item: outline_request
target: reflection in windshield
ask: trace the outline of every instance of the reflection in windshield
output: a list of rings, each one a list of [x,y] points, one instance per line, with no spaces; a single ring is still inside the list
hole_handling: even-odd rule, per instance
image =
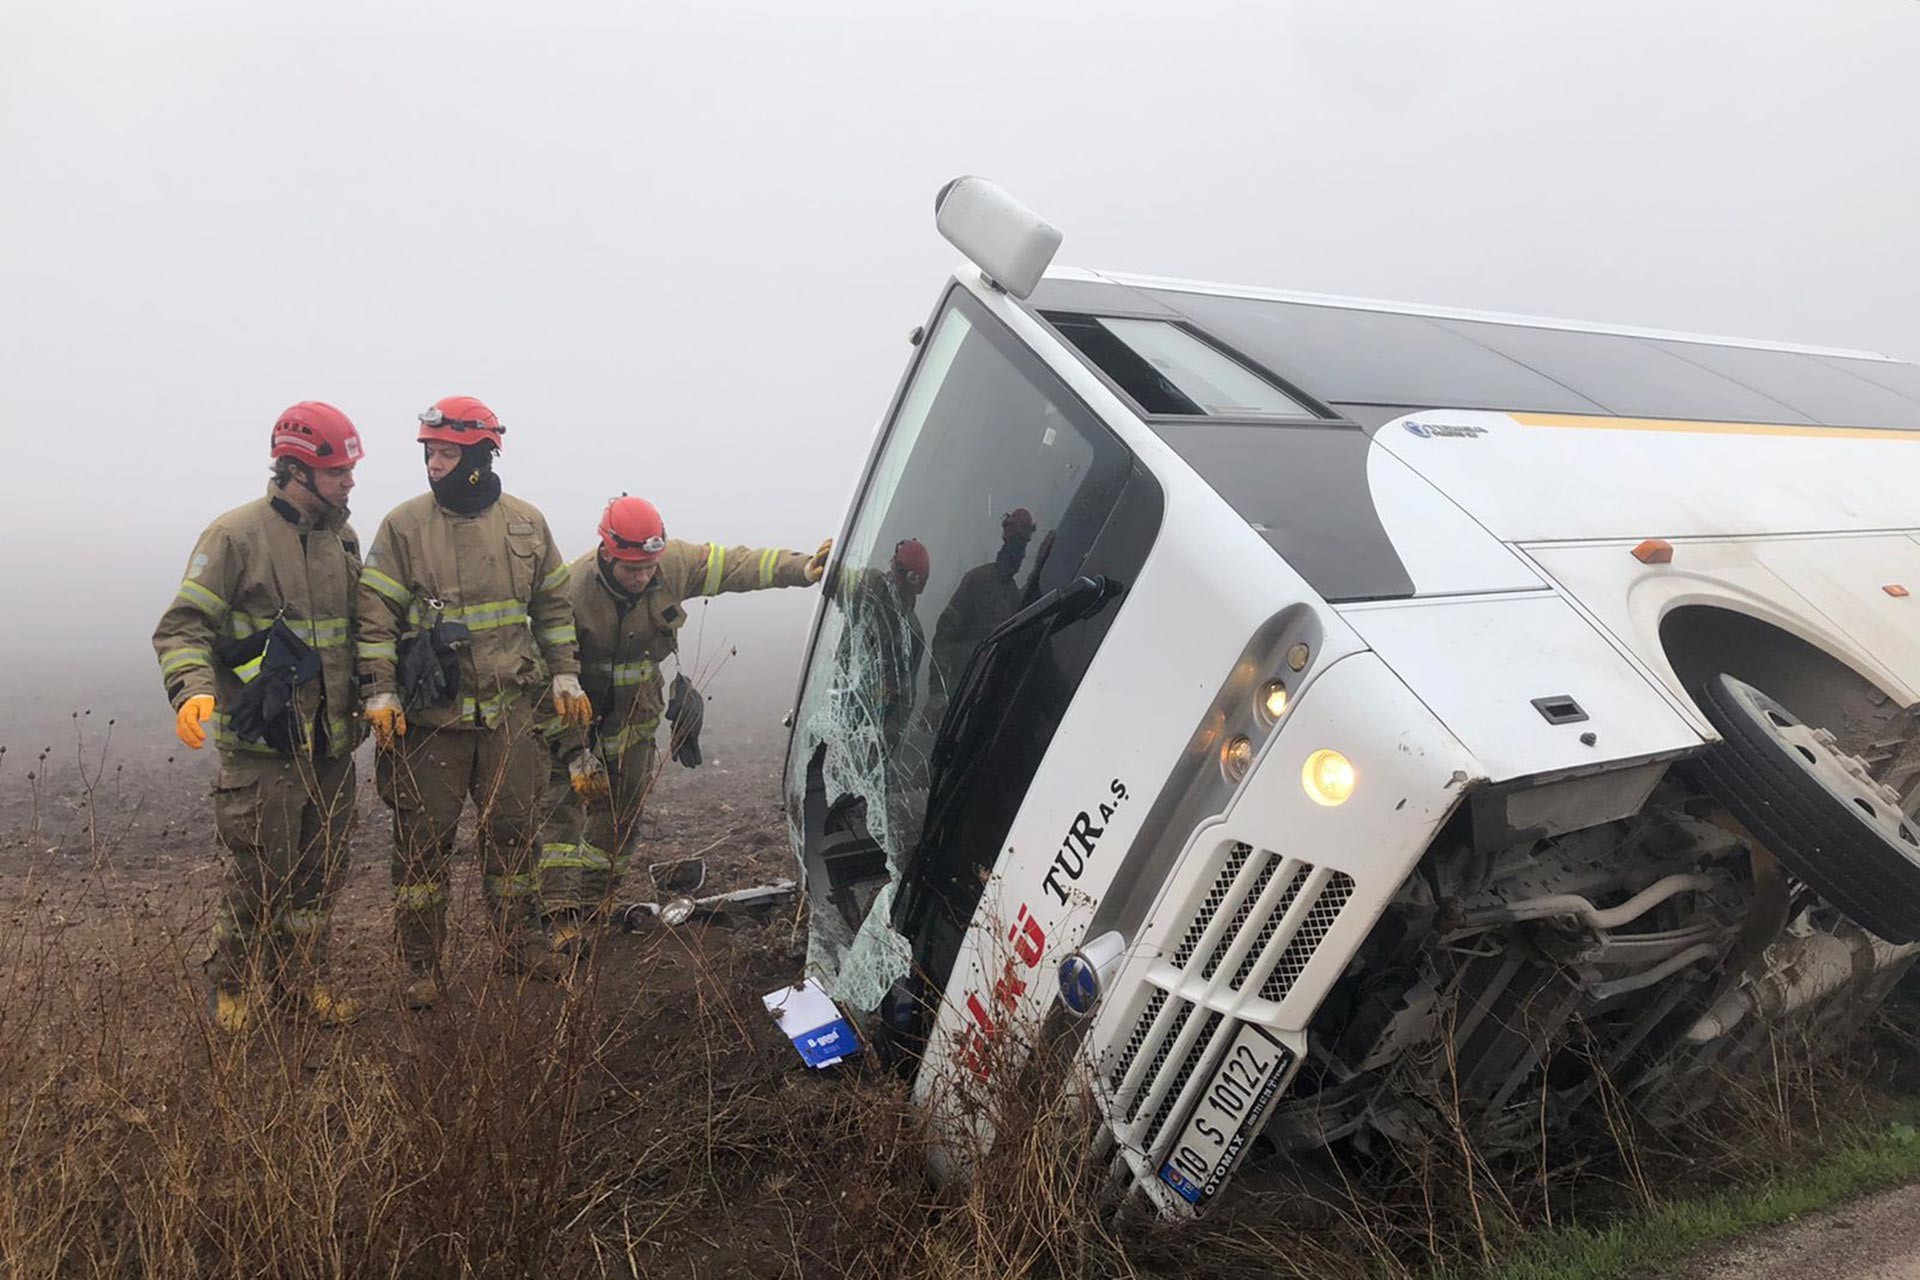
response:
[[[1016,581],[1035,529],[1035,517],[1026,507],[1014,507],[1001,518],[999,528],[1001,544],[993,559],[964,572],[936,625],[932,650],[937,687],[948,697],[958,683],[974,646],[1029,601],[1036,576],[1030,574],[1024,586]]]
[[[897,757],[913,713],[920,670],[926,647],[923,626],[915,607],[927,581],[931,559],[923,542],[908,536],[895,544],[885,571],[872,567],[844,574],[844,587],[836,593],[847,622],[840,636],[841,653],[835,656],[837,669],[862,673],[855,682],[861,696],[877,700],[871,710],[879,728],[879,739],[885,758]]]
[[[1036,358],[962,295],[933,325],[873,467],[823,608],[795,721],[787,787],[795,848],[806,850],[811,912],[809,966],[839,999],[869,1010],[915,962],[927,963],[891,925],[905,867],[938,883],[930,896],[964,918],[980,889],[976,861],[991,859],[1079,675],[1040,678],[1057,665],[1043,636],[1021,651],[1005,692],[1022,705],[995,723],[1018,742],[982,743],[979,782],[962,798],[971,823],[940,850],[918,849],[925,825],[930,754],[955,690],[982,639],[1028,604],[1077,577],[1131,468],[1131,459],[1084,407],[1069,398]]]

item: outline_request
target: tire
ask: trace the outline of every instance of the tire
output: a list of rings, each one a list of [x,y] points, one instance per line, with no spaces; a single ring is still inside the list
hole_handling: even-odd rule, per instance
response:
[[[1826,732],[1804,724],[1764,692],[1721,673],[1707,679],[1700,692],[1699,706],[1724,739],[1696,761],[1694,770],[1710,792],[1763,843],[1780,862],[1863,929],[1897,944],[1920,940],[1920,831],[1857,759],[1840,751]]]

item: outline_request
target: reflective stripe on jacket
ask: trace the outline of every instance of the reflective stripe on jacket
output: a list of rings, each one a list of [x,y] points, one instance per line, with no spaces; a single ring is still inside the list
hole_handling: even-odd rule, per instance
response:
[[[368,694],[396,693],[397,642],[408,632],[440,618],[465,624],[472,635],[460,654],[460,689],[453,705],[408,710],[408,719],[426,728],[492,726],[524,698],[537,697],[554,675],[579,672],[573,611],[567,595],[568,566],[560,559],[544,517],[530,504],[505,494],[481,512],[461,516],[440,506],[429,492],[401,504],[383,521],[360,572],[360,624],[356,639],[358,666]]]
[[[233,734],[227,722],[253,664],[236,672],[217,656],[222,642],[241,641],[272,626],[276,614],[321,657],[322,677],[300,688],[296,701],[301,729],[296,739],[311,749],[324,694],[326,756],[350,753],[360,739],[352,641],[360,566],[358,541],[342,509],[315,524],[304,521],[270,483],[266,496],[217,517],[200,536],[175,595],[154,632],[153,643],[170,702],[176,709],[190,696],[214,696],[213,740],[223,752],[276,755],[264,742],[244,742]]]

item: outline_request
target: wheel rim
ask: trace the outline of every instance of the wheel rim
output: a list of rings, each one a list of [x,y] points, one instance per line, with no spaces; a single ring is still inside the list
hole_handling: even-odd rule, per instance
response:
[[[1874,779],[1864,759],[1843,751],[1830,731],[1802,723],[1781,705],[1749,685],[1728,678],[1726,685],[1743,715],[1781,745],[1783,757],[1794,763],[1910,858],[1920,862],[1920,828],[1901,811],[1898,792]]]

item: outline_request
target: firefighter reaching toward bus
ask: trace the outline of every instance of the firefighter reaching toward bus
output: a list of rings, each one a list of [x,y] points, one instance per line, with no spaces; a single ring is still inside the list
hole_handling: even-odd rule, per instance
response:
[[[700,764],[699,731],[705,699],[683,671],[675,674],[670,697],[659,664],[676,654],[688,600],[728,593],[817,584],[822,578],[833,543],[825,540],[814,553],[670,540],[657,507],[641,497],[623,496],[610,501],[600,519],[598,547],[571,564],[566,589],[577,630],[582,683],[591,704],[591,724],[585,736],[572,732],[563,716],[550,721],[553,805],[542,836],[538,867],[540,898],[552,953],[566,963],[583,957],[621,879],[655,775],[657,732],[663,717],[673,725],[668,751],[689,768]]]

